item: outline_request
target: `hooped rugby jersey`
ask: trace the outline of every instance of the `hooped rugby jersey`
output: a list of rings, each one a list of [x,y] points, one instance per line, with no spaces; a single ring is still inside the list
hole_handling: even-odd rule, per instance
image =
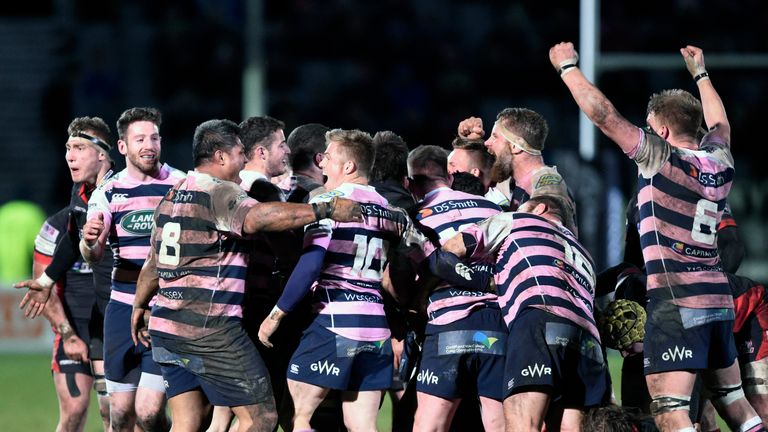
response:
[[[244,239],[243,226],[249,210],[259,203],[247,195],[237,184],[191,170],[185,179],[170,190],[158,206],[154,217],[156,225],[153,235],[153,247],[157,255],[157,268],[160,286],[150,321],[150,331],[163,337],[194,340],[241,324],[250,242]]]
[[[314,197],[309,203],[328,201],[335,197],[347,198],[361,203],[364,218],[363,222],[341,223],[326,219],[308,226],[305,233],[304,247],[319,246],[326,250],[320,274],[312,289],[315,308],[319,313],[316,320],[331,331],[347,338],[359,341],[384,341],[391,335],[384,311],[381,283],[390,247],[406,245],[406,254],[415,262],[421,261],[435,249],[414,227],[412,222],[403,209],[389,206],[386,200],[370,186],[346,183],[333,190]]]
[[[153,227],[153,214],[160,201],[172,186],[185,177],[183,172],[164,164],[161,168],[158,178],[152,178],[146,181],[140,181],[131,177],[125,168],[97,188],[93,193],[89,202],[87,219],[91,219],[102,213],[105,226],[110,230],[108,238],[114,257],[111,299],[132,306],[138,275],[149,253],[151,231]]]
[[[564,226],[553,224],[543,217],[523,212],[499,214],[463,231],[475,238],[477,245],[470,258],[477,258],[494,253],[496,258],[495,277],[499,302],[506,324],[510,326],[515,318],[524,308],[534,307],[569,320],[589,332],[599,340],[593,312],[595,277],[593,260],[588,252]]]
[[[717,227],[721,220],[733,179],[733,160],[728,144],[713,130],[702,139],[698,151],[674,147],[662,138],[641,129],[640,141],[628,155],[637,163],[639,170],[637,198],[640,218],[639,235],[646,267],[648,296],[670,301],[686,308],[733,308],[733,301],[726,276],[723,272],[717,249]]]
[[[414,218],[428,238],[443,244],[455,235],[468,227],[500,212],[499,206],[483,197],[453,190],[447,187],[442,187],[429,192],[418,205]],[[472,311],[485,307],[499,308],[495,294],[468,288],[458,288],[443,282],[430,294],[427,309],[429,323],[439,325],[448,324],[468,316]],[[486,258],[471,265],[474,271],[493,272],[493,260]]]

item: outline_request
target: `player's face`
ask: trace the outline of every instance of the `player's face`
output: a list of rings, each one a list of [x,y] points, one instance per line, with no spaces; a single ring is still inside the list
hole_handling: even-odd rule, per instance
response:
[[[285,173],[288,168],[288,157],[290,154],[290,149],[287,145],[283,130],[277,130],[271,134],[267,160],[267,174],[271,177],[279,176]]]
[[[496,125],[494,127],[489,137],[485,142],[485,145],[489,153],[496,156],[506,148],[508,149],[509,143],[502,135],[498,133]]]
[[[127,129],[124,140],[118,142],[120,153],[126,156],[126,164],[146,175],[154,175],[160,170],[161,139],[158,126],[154,123],[149,121],[137,121],[130,124]]]
[[[491,170],[491,174],[492,180],[498,183],[503,181],[513,176],[514,172],[512,162],[513,157],[508,141],[502,137],[503,145],[498,146],[498,150],[494,153],[496,157]]]
[[[459,149],[455,149],[449,154],[448,159],[447,169],[449,174],[453,174],[457,172],[470,172],[470,158],[468,152],[465,150]]]
[[[240,179],[239,174],[244,168],[247,160],[243,145],[238,138],[238,144],[222,154],[223,162],[224,160],[222,179],[234,182],[240,184]]]
[[[342,151],[340,151],[338,143],[331,141],[328,145],[324,154],[323,159],[320,163],[320,167],[326,178],[325,186],[326,190],[332,190],[341,185],[344,181],[344,167],[346,162],[347,162]]]
[[[66,153],[65,157],[71,175],[72,181],[76,183],[83,182],[90,185],[95,184],[104,159],[106,156],[85,140],[81,138],[72,138],[66,142]]]

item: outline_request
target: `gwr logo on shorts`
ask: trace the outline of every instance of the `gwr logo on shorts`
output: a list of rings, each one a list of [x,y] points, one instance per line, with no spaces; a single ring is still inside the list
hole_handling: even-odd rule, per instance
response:
[[[434,384],[438,384],[439,378],[435,373],[428,369],[426,370],[422,370],[418,373],[417,377],[417,381],[427,385]]]
[[[681,360],[685,358],[692,358],[692,350],[688,349],[684,347],[681,348],[676,345],[674,348],[670,348],[662,354],[662,359],[665,361],[676,361]]]
[[[520,372],[522,376],[529,377],[527,376],[536,377],[540,377],[544,375],[551,375],[551,369],[545,365],[540,365],[537,363],[532,366],[528,366]]]
[[[339,376],[340,368],[336,367],[334,363],[330,363],[326,360],[320,362],[320,361],[310,364],[310,369],[315,372],[323,373],[329,375]]]

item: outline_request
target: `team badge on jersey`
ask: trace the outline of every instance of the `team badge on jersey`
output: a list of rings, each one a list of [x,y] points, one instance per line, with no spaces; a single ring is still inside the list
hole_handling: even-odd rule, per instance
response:
[[[536,189],[545,186],[558,185],[562,183],[563,179],[559,175],[551,174],[545,174],[540,177],[537,182],[535,186]]]

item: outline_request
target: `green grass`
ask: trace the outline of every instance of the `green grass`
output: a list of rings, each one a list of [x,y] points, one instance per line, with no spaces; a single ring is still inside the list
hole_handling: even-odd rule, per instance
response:
[[[4,392],[0,400],[0,431],[54,431],[58,418],[58,406],[50,371],[50,355],[42,354],[0,354],[0,383]],[[618,398],[621,393],[620,383],[621,357],[612,351],[608,358],[615,393]],[[85,432],[102,431],[95,394],[91,393],[91,402]],[[379,413],[378,426],[380,431],[391,431],[391,401],[388,395]],[[729,430],[719,418],[719,424],[722,430]]]
[[[54,431],[58,420],[58,404],[50,369],[50,354],[1,354],[0,359],[0,381],[4,392],[0,400],[0,429],[7,431]],[[85,431],[90,432],[102,431],[103,429],[97,406],[95,393],[92,392],[90,405]]]

